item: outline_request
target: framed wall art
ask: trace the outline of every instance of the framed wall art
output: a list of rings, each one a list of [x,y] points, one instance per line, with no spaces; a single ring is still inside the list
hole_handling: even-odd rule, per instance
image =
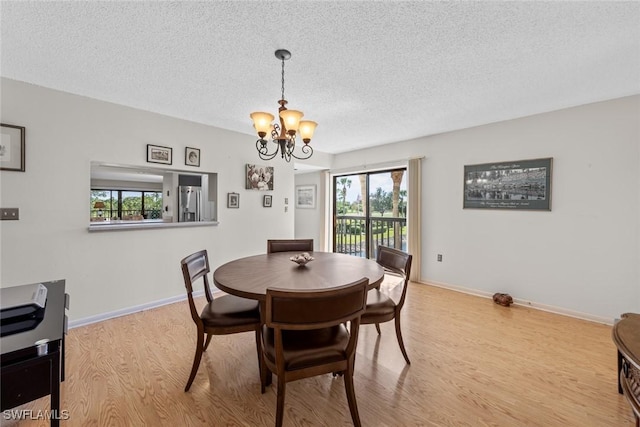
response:
[[[518,210],[551,210],[551,194],[552,158],[537,159],[470,165],[464,165],[464,195],[463,208]]]
[[[6,124],[0,124],[0,170],[15,171],[25,172],[25,127]]]
[[[296,208],[311,209],[315,209],[316,205],[316,185],[296,185],[295,202]]]
[[[148,144],[147,145],[147,162],[152,163],[156,163],[172,165],[172,148]]]
[[[200,149],[190,147],[186,147],[185,152],[185,165],[199,167],[200,165]]]
[[[263,207],[272,207],[272,196],[270,195],[265,195],[263,198]]]
[[[274,166],[264,166],[252,164],[246,164],[246,189],[257,190],[273,190],[274,170]]]
[[[233,193],[233,192],[227,194],[227,207],[230,208],[239,208],[239,193]]]

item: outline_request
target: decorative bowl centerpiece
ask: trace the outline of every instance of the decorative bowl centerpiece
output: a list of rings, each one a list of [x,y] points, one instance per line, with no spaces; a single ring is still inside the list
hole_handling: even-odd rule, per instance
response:
[[[300,266],[303,266],[314,259],[309,253],[305,252],[306,253],[301,253],[290,257],[290,260],[296,263]]]

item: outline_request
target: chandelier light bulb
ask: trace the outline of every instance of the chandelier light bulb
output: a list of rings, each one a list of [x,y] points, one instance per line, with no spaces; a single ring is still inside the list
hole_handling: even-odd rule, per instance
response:
[[[304,114],[302,112],[295,110],[284,110],[280,112],[280,117],[282,118],[283,122],[288,134],[291,135],[295,134],[298,130],[300,121]]]
[[[249,115],[254,123],[254,127],[261,138],[264,138],[271,129],[274,117],[272,114],[264,112],[255,112]]]
[[[313,136],[317,123],[313,121],[300,121],[299,128],[299,132],[300,136],[305,144],[308,144]]]

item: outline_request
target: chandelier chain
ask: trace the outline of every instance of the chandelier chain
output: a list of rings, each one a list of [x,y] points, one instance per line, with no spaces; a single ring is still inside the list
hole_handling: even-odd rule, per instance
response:
[[[283,100],[285,99],[284,92],[284,75],[285,61],[283,57],[282,62],[281,87],[282,95],[281,99]]]

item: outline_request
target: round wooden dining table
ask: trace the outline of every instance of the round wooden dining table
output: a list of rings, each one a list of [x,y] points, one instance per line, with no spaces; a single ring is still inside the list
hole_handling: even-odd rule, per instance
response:
[[[238,259],[222,265],[214,271],[213,278],[215,285],[221,290],[236,296],[262,301],[266,300],[266,289],[271,287],[292,290],[328,289],[345,285],[359,280],[366,276],[369,280],[369,289],[376,287],[384,279],[384,269],[373,260],[344,254],[327,252],[308,252],[314,259],[302,267],[289,259],[300,252],[277,252],[279,253],[264,254]]]

